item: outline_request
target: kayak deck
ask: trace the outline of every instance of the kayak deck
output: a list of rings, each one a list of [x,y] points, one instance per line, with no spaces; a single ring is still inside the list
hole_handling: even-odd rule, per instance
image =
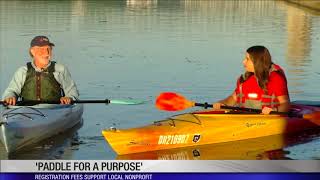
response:
[[[279,134],[295,132],[318,127],[320,124],[320,119],[303,119],[300,115],[311,113],[316,111],[320,111],[320,107],[315,107],[299,105],[293,105],[292,109],[298,116],[274,115],[250,114],[242,114],[238,112],[212,111],[213,110],[183,114],[171,117],[161,121],[157,121],[152,124],[142,127],[119,130],[119,129],[102,130],[102,134],[114,150],[118,155],[169,149],[209,144],[228,142],[274,135]]]

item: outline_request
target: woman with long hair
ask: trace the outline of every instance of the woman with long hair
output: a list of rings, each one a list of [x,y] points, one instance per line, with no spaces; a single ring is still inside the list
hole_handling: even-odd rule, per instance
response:
[[[261,109],[263,114],[270,114],[271,111],[286,112],[289,110],[290,102],[287,85],[287,81],[283,69],[278,65],[273,63],[269,52],[267,48],[263,46],[253,46],[247,49],[243,63],[245,69],[245,73],[240,76],[237,82],[236,88],[232,94],[226,98],[213,104],[215,109],[220,109],[221,105],[237,106],[242,107],[248,108]]]

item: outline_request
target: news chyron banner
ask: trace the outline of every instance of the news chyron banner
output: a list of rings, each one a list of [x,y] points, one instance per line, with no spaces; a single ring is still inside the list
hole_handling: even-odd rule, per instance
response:
[[[220,179],[226,180],[233,179],[241,180],[262,179],[288,179],[292,180],[301,179],[320,179],[320,161],[316,160],[309,161],[281,160],[256,161],[254,160],[250,161],[218,160],[208,160],[204,161],[198,160],[194,161],[184,160],[159,160],[155,161],[149,160],[134,161],[102,160],[0,160],[0,180],[16,180],[20,179],[45,180],[144,180],[173,179],[178,180],[195,179],[193,180]]]

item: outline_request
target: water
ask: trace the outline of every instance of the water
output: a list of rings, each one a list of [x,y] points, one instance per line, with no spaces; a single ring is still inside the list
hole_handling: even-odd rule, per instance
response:
[[[124,128],[140,126],[175,114],[156,110],[153,104],[156,97],[161,91],[177,91],[192,100],[213,102],[230,95],[235,86],[236,79],[243,71],[241,63],[246,49],[251,45],[262,44],[269,48],[275,62],[286,70],[290,95],[292,100],[319,100],[319,83],[320,32],[319,13],[306,10],[281,1],[252,1],[162,0],[120,0],[94,1],[77,0],[73,1],[0,1],[0,75],[0,89],[2,93],[7,86],[15,70],[30,60],[28,52],[30,40],[37,35],[47,35],[54,44],[54,60],[67,65],[79,88],[81,99],[124,99],[128,98],[146,100],[147,104],[136,106],[114,105],[85,105],[84,124],[77,132],[75,145],[73,136],[63,135],[63,142],[53,142],[52,148],[37,147],[37,151],[32,150],[27,153],[8,158],[19,159],[116,159],[116,155],[102,137],[101,130],[113,126]],[[304,159],[319,159],[319,138],[313,136],[308,142],[284,148],[287,152],[283,158]],[[3,148],[0,144],[0,159],[7,159]]]

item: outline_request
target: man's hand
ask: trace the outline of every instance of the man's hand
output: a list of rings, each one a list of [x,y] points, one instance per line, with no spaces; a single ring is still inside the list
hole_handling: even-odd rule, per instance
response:
[[[9,97],[4,100],[5,101],[5,105],[16,105],[16,97]]]
[[[60,103],[63,104],[71,104],[72,100],[72,98],[68,97],[61,97],[60,99]]]

